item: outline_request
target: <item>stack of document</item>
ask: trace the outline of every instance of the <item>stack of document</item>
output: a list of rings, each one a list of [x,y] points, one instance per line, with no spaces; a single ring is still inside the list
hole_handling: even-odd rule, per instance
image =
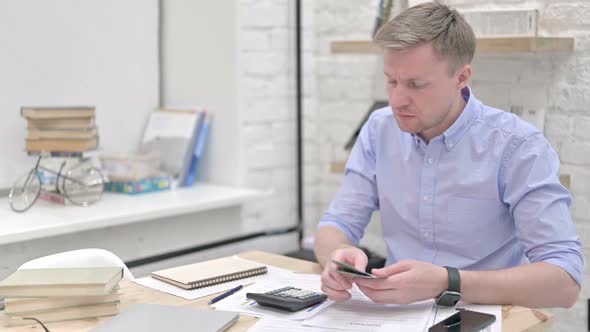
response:
[[[337,303],[326,301],[308,309],[293,313],[260,306],[256,302],[246,298],[246,292],[264,292],[283,287],[287,285],[313,291],[320,291],[321,283],[319,275],[293,273],[290,275],[270,276],[213,305],[215,309],[238,312],[244,314],[261,318],[250,332],[262,332],[282,330],[287,331],[294,330],[307,332],[342,331],[382,332],[389,331],[427,331],[429,327],[451,315],[456,312],[454,308],[435,310],[434,300],[422,301],[407,305],[381,304],[375,303],[367,297],[354,285],[352,292],[352,298],[346,302]],[[501,306],[494,306],[464,305],[460,303],[457,307],[493,314],[501,318]],[[498,319],[491,327],[490,332],[501,332],[501,319]]]

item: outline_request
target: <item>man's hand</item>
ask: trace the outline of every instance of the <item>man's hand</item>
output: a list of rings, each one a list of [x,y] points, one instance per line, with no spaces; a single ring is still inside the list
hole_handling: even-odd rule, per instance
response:
[[[448,274],[445,268],[428,263],[411,260],[405,260],[380,269],[373,269],[372,273],[381,279],[370,279],[354,278],[354,281],[362,292],[373,301],[377,303],[408,304],[416,301],[434,298],[448,288]]]
[[[348,300],[351,296],[349,291],[352,287],[352,279],[336,272],[337,267],[333,262],[329,261],[325,263],[324,270],[321,277],[322,285],[321,289],[332,301],[341,301]],[[339,261],[349,264],[364,272],[368,262],[368,259],[364,252],[358,248],[351,246],[347,246],[333,251],[330,258]]]

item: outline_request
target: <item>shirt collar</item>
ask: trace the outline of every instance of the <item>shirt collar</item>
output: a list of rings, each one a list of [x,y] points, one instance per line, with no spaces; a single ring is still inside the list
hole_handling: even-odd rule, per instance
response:
[[[464,87],[461,92],[463,97],[467,103],[465,107],[459,116],[455,121],[443,134],[444,139],[444,143],[448,151],[452,150],[467,131],[469,128],[472,121],[476,116],[476,109],[477,99],[473,95],[471,90],[469,86]]]

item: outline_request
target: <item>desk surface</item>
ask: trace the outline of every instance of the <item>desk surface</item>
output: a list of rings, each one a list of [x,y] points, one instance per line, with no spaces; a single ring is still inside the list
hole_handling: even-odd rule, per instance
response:
[[[171,295],[147,288],[124,279],[120,285],[121,302],[120,309],[122,310],[135,303],[154,303],[167,305],[186,306],[198,308],[208,308],[207,303],[214,295],[190,301]],[[551,322],[551,316],[546,313],[531,309],[520,307],[508,306],[503,309],[503,332],[522,332],[543,331]],[[267,264],[293,270],[303,273],[321,273],[321,267],[315,263],[258,251],[248,251],[238,256]],[[110,318],[106,317],[65,322],[48,323],[47,326],[50,331],[69,332],[75,332],[88,331],[99,322]],[[239,321],[227,331],[233,332],[246,331],[255,323],[256,318],[244,315],[240,315]],[[2,329],[7,332],[18,332],[31,331],[31,325]]]

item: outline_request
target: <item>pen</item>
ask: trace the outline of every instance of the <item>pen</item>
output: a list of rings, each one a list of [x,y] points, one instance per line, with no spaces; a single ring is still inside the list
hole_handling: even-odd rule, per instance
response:
[[[237,292],[243,288],[243,285],[240,285],[236,287],[231,289],[216,297],[209,301],[209,305],[213,304]]]

